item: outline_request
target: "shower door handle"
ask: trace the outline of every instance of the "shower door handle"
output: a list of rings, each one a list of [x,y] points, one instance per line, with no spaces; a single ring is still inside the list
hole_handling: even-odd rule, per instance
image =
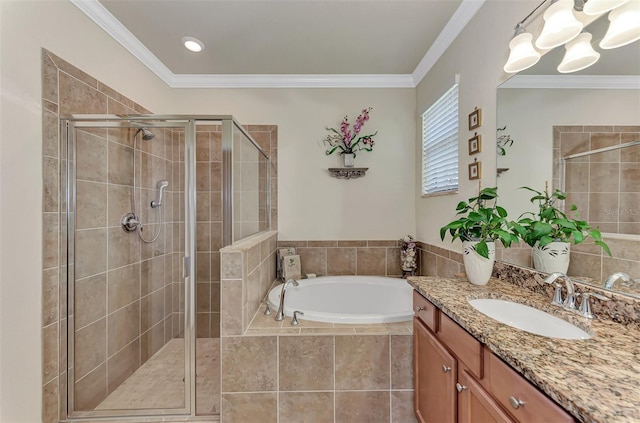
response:
[[[188,277],[191,275],[190,256],[185,256],[183,260],[183,278],[187,278]]]

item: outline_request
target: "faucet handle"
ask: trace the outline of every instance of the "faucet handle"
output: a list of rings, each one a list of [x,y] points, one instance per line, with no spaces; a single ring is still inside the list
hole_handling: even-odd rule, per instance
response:
[[[265,304],[265,309],[263,313],[265,316],[271,315],[272,312],[268,301],[266,300],[262,302]]]
[[[562,285],[556,282],[553,282],[553,286],[555,287],[554,295],[552,300],[552,304],[560,306],[564,306],[564,302],[562,298]]]
[[[291,323],[291,325],[295,326],[299,325],[298,316],[299,315],[303,315],[305,314],[301,311],[297,310],[293,312],[293,317]]]
[[[593,319],[593,315],[591,309],[590,302],[590,298],[593,297],[598,299],[602,301],[609,301],[609,298],[600,294],[591,292],[584,292],[580,293],[575,294],[582,297],[580,305],[578,312],[584,317],[588,319]]]

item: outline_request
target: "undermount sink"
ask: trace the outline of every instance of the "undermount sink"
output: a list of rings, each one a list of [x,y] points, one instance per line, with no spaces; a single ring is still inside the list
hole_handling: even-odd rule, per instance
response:
[[[539,335],[551,338],[570,339],[588,339],[592,337],[590,334],[568,322],[545,312],[529,306],[509,301],[497,299],[473,299],[468,301],[473,307],[482,313],[500,322],[518,329]]]

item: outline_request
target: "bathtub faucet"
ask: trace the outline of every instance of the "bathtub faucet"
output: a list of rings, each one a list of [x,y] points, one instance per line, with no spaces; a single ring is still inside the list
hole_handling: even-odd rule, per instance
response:
[[[299,286],[299,282],[294,279],[289,279],[283,284],[280,296],[280,301],[278,310],[276,315],[275,318],[276,321],[282,321],[284,318],[284,306],[285,296],[286,290],[290,283],[295,287]]]

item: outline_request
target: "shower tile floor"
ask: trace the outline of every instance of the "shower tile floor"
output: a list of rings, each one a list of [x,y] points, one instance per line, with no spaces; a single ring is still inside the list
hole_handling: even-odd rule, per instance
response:
[[[184,408],[184,339],[172,339],[105,399],[96,409],[137,409],[160,408]],[[219,400],[220,386],[220,340],[216,338],[197,338],[196,343],[196,414],[203,415],[219,414],[220,408]]]

